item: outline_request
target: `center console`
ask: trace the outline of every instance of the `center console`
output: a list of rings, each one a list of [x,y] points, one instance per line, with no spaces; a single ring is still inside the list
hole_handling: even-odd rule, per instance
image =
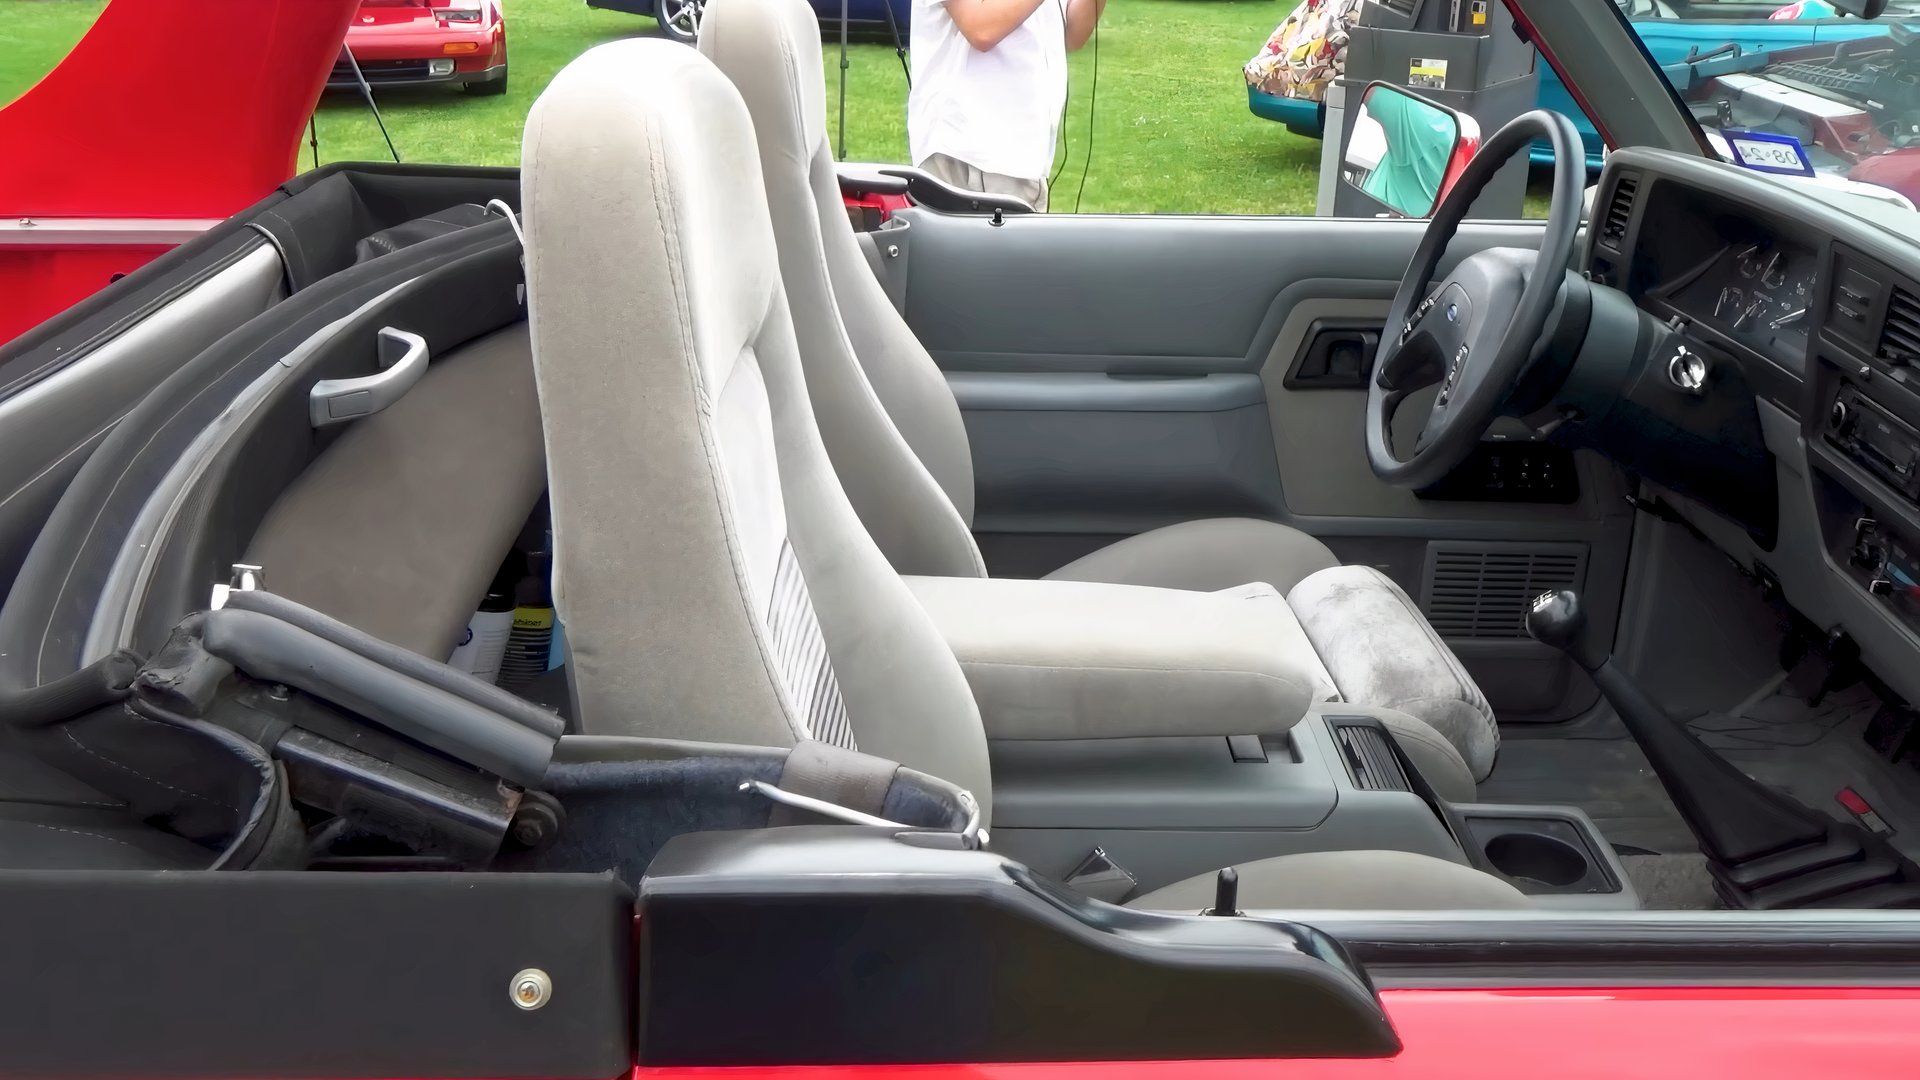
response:
[[[1049,876],[1080,886],[1096,874],[1115,889],[1099,896],[1115,901],[1223,867],[1282,855],[1325,850],[1400,850],[1462,862],[1505,878],[1543,907],[1632,910],[1638,902],[1615,855],[1591,821],[1577,808],[1452,803],[1436,795],[1382,721],[1381,711],[1327,702],[1282,734],[1258,736],[996,741],[990,744],[995,780],[994,848]]]
[[[1636,900],[1609,848],[1586,817],[1573,808],[1471,805],[1474,781],[1459,753],[1436,730],[1402,711],[1340,700],[1339,665],[1324,665],[1309,632],[1322,608],[1303,625],[1288,601],[1266,585],[1206,593],[1091,582],[909,577],[906,582],[956,655],[980,709],[991,757],[994,848],[1086,894],[1115,903],[1232,865],[1312,851],[1393,850],[1461,862],[1505,878],[1546,906],[1633,908]]]

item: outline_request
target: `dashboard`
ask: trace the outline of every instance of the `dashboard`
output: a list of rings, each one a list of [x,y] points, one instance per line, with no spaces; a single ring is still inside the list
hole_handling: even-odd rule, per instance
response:
[[[1665,335],[1621,401],[1644,431],[1647,416],[1688,432],[1692,441],[1668,439],[1646,455],[1695,483],[1667,486],[1657,468],[1637,469],[1691,526],[1772,588],[1821,632],[1850,638],[1870,668],[1908,700],[1920,700],[1920,230],[1912,213],[1794,185],[1715,161],[1629,148],[1613,155],[1599,184],[1588,234],[1585,269],[1590,279],[1617,289],[1652,320],[1641,334]],[[1723,443],[1743,441],[1756,426],[1768,467],[1735,478],[1717,465],[1688,473],[1677,457],[1711,458]],[[1773,488],[1763,528],[1715,503],[1715,490],[1757,483]],[[1703,385],[1686,386],[1660,350],[1686,357],[1712,373]]]

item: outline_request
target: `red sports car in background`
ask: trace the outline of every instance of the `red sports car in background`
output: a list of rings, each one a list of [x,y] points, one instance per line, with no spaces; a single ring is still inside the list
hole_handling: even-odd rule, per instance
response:
[[[328,78],[328,89],[358,89],[353,63],[371,86],[458,85],[479,94],[503,94],[509,83],[505,24],[499,0],[362,0],[345,34],[345,45]]]

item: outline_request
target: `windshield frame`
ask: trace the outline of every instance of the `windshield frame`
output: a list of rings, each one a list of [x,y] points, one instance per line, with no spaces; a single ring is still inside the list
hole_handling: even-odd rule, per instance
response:
[[[1610,148],[1645,146],[1719,160],[1717,153],[1618,6],[1609,0],[1503,0],[1523,38],[1531,40],[1540,55],[1554,70]]]

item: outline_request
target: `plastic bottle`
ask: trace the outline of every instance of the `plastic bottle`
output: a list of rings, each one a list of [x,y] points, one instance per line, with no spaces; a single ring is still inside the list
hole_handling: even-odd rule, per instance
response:
[[[551,587],[551,553],[546,551],[534,551],[526,555],[526,572],[515,586],[511,628],[500,668],[499,685],[509,689],[521,689],[547,670],[552,644],[555,621]]]
[[[452,667],[469,673],[490,683],[498,682],[502,663],[514,622],[515,602],[511,589],[496,582],[469,621],[464,640],[454,649],[447,662]]]

